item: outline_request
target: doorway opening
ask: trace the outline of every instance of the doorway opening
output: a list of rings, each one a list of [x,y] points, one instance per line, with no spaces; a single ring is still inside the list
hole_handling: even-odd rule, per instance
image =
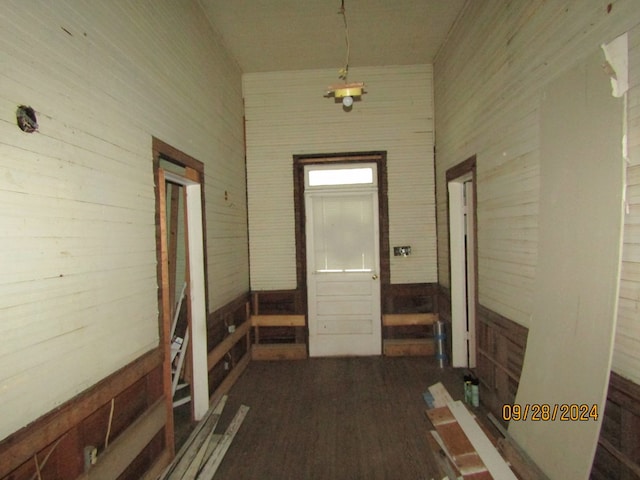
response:
[[[294,156],[294,190],[296,222],[296,248],[298,291],[306,304],[309,356],[364,355],[379,355],[381,351],[381,327],[382,295],[389,282],[389,258],[386,171],[386,153],[382,152],[303,155]]]
[[[448,200],[448,210],[451,312],[451,348],[452,366],[474,368],[476,364],[477,260],[477,230],[476,157],[474,156],[450,169],[446,173]]]
[[[167,445],[174,445],[184,439],[194,422],[200,420],[209,408],[209,397],[207,355],[207,297],[206,288],[203,195],[202,185],[204,176],[203,165],[185,154],[154,138],[153,143],[154,173],[156,181],[156,235],[158,266],[160,345],[164,353],[163,376],[164,391],[167,407]]]

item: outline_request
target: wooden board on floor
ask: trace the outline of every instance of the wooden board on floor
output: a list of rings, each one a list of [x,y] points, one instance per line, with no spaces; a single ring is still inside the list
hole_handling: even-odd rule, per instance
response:
[[[427,410],[427,415],[445,444],[454,461],[458,464],[458,459],[469,455],[475,453],[474,447],[464,432],[447,406],[443,407]]]
[[[458,423],[468,437],[474,448],[493,477],[506,480],[517,480],[516,476],[503,459],[464,405],[459,400],[448,405],[448,407]]]
[[[434,405],[437,409],[437,407],[442,407],[446,406],[449,402],[453,402],[454,400],[441,382],[436,383],[427,388],[433,398]]]
[[[249,407],[245,405],[241,405],[218,444],[207,460],[200,473],[197,479],[208,480],[212,480],[238,430],[242,424],[247,414]]]
[[[447,406],[427,410],[426,413],[429,418],[436,429],[439,438],[442,443],[442,447],[445,452],[455,467],[462,475],[464,479],[471,478],[480,480],[484,477],[481,476],[489,471],[476,451],[473,445],[456,419],[448,406]]]

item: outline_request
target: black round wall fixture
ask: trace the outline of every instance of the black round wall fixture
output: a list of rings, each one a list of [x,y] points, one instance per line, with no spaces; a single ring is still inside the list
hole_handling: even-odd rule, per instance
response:
[[[36,115],[34,109],[29,106],[21,105],[17,107],[16,116],[17,124],[22,131],[29,133],[32,133],[38,130],[38,125]]]

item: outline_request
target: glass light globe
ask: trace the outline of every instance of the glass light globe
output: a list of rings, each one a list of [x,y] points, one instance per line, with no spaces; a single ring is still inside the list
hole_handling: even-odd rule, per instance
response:
[[[348,108],[349,106],[350,108],[353,104],[353,97],[349,96],[345,96],[342,101],[343,105]]]

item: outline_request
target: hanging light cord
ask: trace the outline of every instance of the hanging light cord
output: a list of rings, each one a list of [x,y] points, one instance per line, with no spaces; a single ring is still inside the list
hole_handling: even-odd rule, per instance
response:
[[[339,12],[343,17],[345,29],[346,53],[345,66],[339,70],[339,78],[343,79],[345,82],[347,81],[349,65],[350,55],[350,47],[348,27],[346,12],[345,7],[345,0],[341,0],[341,7]]]

